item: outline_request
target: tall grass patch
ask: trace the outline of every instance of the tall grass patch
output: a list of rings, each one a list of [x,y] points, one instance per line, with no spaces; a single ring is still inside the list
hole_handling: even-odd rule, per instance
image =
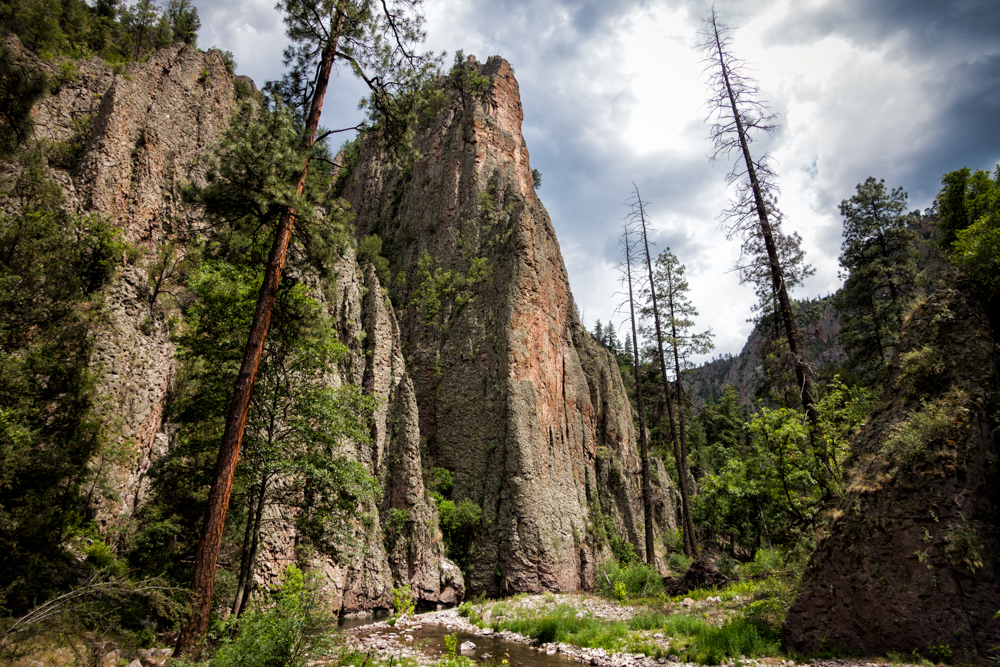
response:
[[[639,563],[624,565],[616,560],[609,560],[600,567],[596,579],[598,593],[604,596],[619,599],[623,597],[632,599],[652,597],[661,594],[664,590],[662,577],[655,569],[647,565]]]
[[[556,642],[572,644],[584,648],[603,648],[607,650],[620,650],[629,638],[629,627],[623,622],[607,623],[589,616],[578,615],[574,607],[564,604],[555,608],[552,612],[530,618],[505,619],[496,621],[491,625],[495,631],[508,630],[533,638],[540,643]]]

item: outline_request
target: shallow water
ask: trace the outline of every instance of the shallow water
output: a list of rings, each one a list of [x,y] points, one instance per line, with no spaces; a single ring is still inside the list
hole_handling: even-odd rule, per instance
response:
[[[338,619],[336,631],[344,631],[372,624],[387,619],[391,613],[387,610],[381,610],[369,615],[350,617],[342,617]]]
[[[384,636],[412,634],[415,640],[413,646],[422,647],[424,652],[436,656],[442,655],[446,650],[444,636],[456,633],[458,645],[470,640],[476,647],[473,651],[460,653],[481,662],[499,662],[506,659],[510,667],[565,667],[574,664],[572,660],[561,654],[548,655],[544,652],[533,650],[524,644],[508,641],[492,636],[479,636],[443,625],[435,624],[423,624],[420,629],[408,632],[399,631],[394,628],[378,628],[364,634],[369,636],[386,635]]]

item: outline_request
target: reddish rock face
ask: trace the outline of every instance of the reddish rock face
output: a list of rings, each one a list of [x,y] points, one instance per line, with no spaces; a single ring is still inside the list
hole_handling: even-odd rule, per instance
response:
[[[783,635],[787,647],[804,655],[827,648],[866,655],[916,651],[938,662],[986,657],[1000,642],[1000,621],[992,618],[1000,607],[1000,494],[998,490],[997,445],[989,423],[996,404],[993,389],[993,344],[984,313],[963,293],[954,289],[940,289],[911,314],[901,333],[894,372],[895,386],[852,443],[855,463],[846,493],[837,510],[828,535],[819,543],[804,574],[801,590],[784,624]]]
[[[533,188],[527,148],[521,134],[522,113],[517,82],[507,61],[493,56],[483,65],[472,59],[465,65],[490,81],[481,95],[442,82],[437,98],[422,115],[415,142],[419,155],[407,168],[387,164],[372,143],[363,146],[359,160],[349,165],[344,192],[355,210],[360,234],[379,233],[396,279],[391,289],[403,333],[403,348],[416,391],[426,466],[448,468],[454,479],[453,499],[467,499],[484,511],[466,562],[470,590],[492,593],[590,588],[600,546],[588,538],[588,527],[607,516],[618,533],[642,551],[642,513],[637,490],[639,466],[629,403],[614,359],[581,326],[553,227]],[[660,528],[675,526],[673,489],[658,488]]]

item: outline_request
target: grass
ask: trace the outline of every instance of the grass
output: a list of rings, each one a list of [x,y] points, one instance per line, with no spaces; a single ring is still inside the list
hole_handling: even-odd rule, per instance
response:
[[[600,566],[595,588],[605,599],[642,607],[626,622],[597,618],[564,601],[574,599],[548,595],[542,597],[543,604],[522,606],[523,595],[496,602],[479,600],[462,604],[458,612],[480,627],[488,625],[497,631],[508,630],[530,637],[539,643],[564,643],[583,648],[598,648],[613,652],[641,653],[657,658],[673,655],[684,661],[715,665],[730,659],[781,655],[780,626],[795,596],[801,567],[778,550],[762,549],[753,562],[732,566],[742,578],[722,589],[710,588],[697,589],[676,597],[666,596],[659,574],[645,565],[610,562]],[[683,605],[685,597],[698,602],[711,598],[717,598],[695,610]]]
[[[552,611],[531,617],[506,618],[492,623],[493,630],[509,630],[532,638],[541,643],[566,643],[585,648],[602,648],[613,651],[623,649],[629,636],[629,627],[621,621],[608,623],[589,616],[579,615],[575,607],[567,604],[561,604]]]

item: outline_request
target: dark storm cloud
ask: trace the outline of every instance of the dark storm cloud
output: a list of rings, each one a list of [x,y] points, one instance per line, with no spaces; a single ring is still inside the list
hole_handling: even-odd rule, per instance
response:
[[[926,128],[915,160],[898,168],[899,176],[906,180],[913,201],[927,203],[938,192],[942,173],[965,166],[990,169],[1000,157],[1000,76],[1000,7],[995,0],[969,0],[946,2],[939,0],[896,0],[885,2],[870,2],[866,0],[836,0],[812,8],[798,9],[768,31],[767,39],[775,44],[810,44],[829,36],[838,36],[864,49],[887,51],[889,64],[926,72],[935,81],[927,83],[926,103],[938,108],[937,122]]]
[[[877,47],[888,40],[903,39],[908,55],[919,49],[926,53],[952,49],[961,52],[977,52],[985,46],[993,50],[997,50],[997,36],[1000,32],[1000,13],[995,0],[889,0],[878,2],[867,0],[832,0],[823,4],[811,7],[796,7],[793,13],[771,30],[769,36],[777,42],[810,43],[834,34],[843,36],[860,46]]]

